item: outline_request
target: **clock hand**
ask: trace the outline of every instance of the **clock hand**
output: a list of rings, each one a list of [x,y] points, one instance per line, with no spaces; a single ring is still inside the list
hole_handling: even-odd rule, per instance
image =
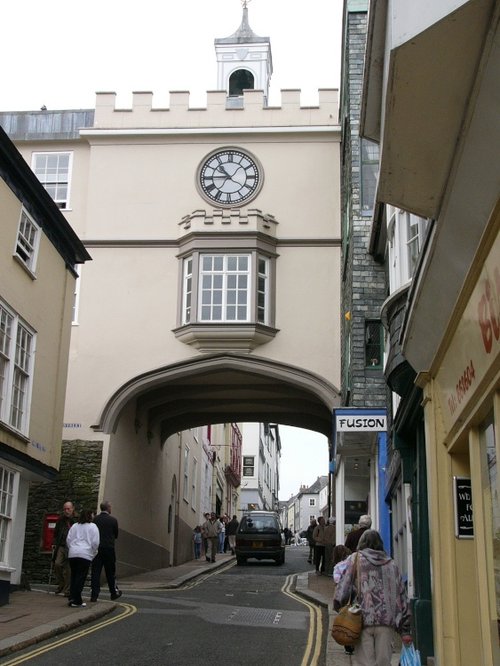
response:
[[[233,177],[227,171],[223,165],[219,165],[216,170],[222,172],[225,176],[224,184],[228,179],[231,180],[232,182],[236,182],[238,181],[234,181]],[[218,178],[222,176],[217,176]]]

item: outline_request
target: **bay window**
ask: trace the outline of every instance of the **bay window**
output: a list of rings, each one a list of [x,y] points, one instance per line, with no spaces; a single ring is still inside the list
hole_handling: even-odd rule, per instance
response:
[[[262,253],[256,248],[234,251],[206,251],[195,249],[181,257],[181,272],[180,325],[174,332],[179,339],[200,349],[250,349],[271,339],[277,333],[273,326],[273,270],[275,257]]]

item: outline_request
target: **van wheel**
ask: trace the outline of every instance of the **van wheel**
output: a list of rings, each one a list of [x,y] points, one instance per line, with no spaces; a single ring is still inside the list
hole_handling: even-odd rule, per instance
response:
[[[279,567],[279,565],[283,565],[285,562],[285,556],[284,554],[278,558],[276,559],[276,563]]]
[[[239,565],[240,566],[246,563],[246,558],[239,556],[236,557],[237,565]]]

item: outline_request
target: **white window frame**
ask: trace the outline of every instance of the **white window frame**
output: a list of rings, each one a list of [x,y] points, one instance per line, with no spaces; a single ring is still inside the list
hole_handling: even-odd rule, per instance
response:
[[[271,258],[257,252],[196,252],[183,258],[182,277],[182,301],[181,326],[193,323],[208,324],[236,324],[255,323],[269,326],[271,319]],[[218,259],[219,267],[210,269],[204,267],[207,258]],[[248,261],[246,269],[240,267],[234,268],[229,265],[235,260],[238,262],[242,257]],[[236,302],[240,294],[247,294],[243,303],[232,303],[227,296],[236,293]],[[233,317],[228,314],[233,307],[244,309],[244,315],[241,311]],[[204,303],[204,294],[212,293],[210,303]],[[220,292],[220,302],[215,303],[214,295],[216,291]],[[213,308],[220,308],[221,316],[214,316]],[[211,307],[211,315],[207,317],[205,313],[207,307]],[[207,288],[203,285],[211,279],[213,284]],[[240,283],[246,282],[245,287]]]
[[[18,483],[19,473],[3,465],[0,465],[0,565],[9,566],[10,553],[11,533],[16,504],[16,499],[18,491]]]
[[[73,152],[69,151],[42,151],[42,152],[32,152],[32,164],[31,168],[41,183],[59,208],[65,210],[69,210],[72,170]],[[50,158],[55,158],[57,161],[53,175],[48,173],[48,168],[47,163]],[[60,168],[59,161],[62,156],[68,156],[68,161],[67,172]],[[40,158],[45,158],[46,162],[44,167],[36,165]],[[60,189],[62,185],[65,189],[65,196],[61,195]]]
[[[31,274],[35,274],[41,235],[41,228],[23,206],[21,211],[14,255],[18,260]]]
[[[255,475],[255,456],[243,456],[243,476],[246,477],[254,477]],[[252,472],[247,474],[245,470],[250,470],[251,468]],[[251,459],[253,459],[251,463],[247,462]]]
[[[15,312],[0,301],[0,421],[24,435],[28,433],[36,342],[35,332]]]
[[[391,293],[404,286],[412,279],[424,241],[430,221],[403,210],[388,205],[387,210],[387,231],[389,258],[389,276]]]
[[[309,498],[309,507],[315,507],[316,505],[316,499],[314,498]]]

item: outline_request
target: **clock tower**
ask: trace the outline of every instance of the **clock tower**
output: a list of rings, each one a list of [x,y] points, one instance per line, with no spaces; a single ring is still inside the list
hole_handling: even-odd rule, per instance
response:
[[[239,107],[243,105],[243,90],[252,89],[263,90],[265,104],[267,104],[270,80],[272,73],[272,60],[270,38],[257,36],[249,26],[247,0],[243,1],[243,14],[241,24],[235,33],[225,38],[218,38],[214,40],[218,67],[217,78],[217,84],[218,90],[227,90],[229,107]]]

